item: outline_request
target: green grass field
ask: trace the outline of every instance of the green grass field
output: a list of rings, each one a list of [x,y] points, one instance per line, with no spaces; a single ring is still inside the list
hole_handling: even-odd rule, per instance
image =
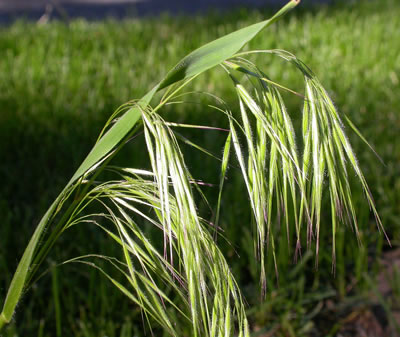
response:
[[[89,151],[107,118],[119,106],[129,100],[140,97],[188,51],[229,32],[270,16],[270,12],[252,11],[238,11],[228,14],[189,18],[161,18],[93,23],[77,20],[68,24],[53,22],[41,26],[33,23],[18,22],[9,27],[0,27],[0,172],[3,182],[0,186],[0,300],[4,299],[13,272],[33,230],[43,214]],[[284,49],[293,53],[311,67],[330,94],[340,111],[350,117],[383,160],[383,165],[360,139],[353,133],[351,139],[376,201],[378,210],[394,247],[400,246],[400,52],[400,2],[395,0],[354,2],[350,5],[296,10],[252,41],[248,49]],[[332,276],[329,243],[321,256],[319,270],[315,271],[312,253],[306,253],[300,264],[294,265],[284,235],[278,246],[278,259],[281,278],[278,287],[272,265],[269,265],[267,301],[260,301],[257,267],[251,261],[252,247],[248,247],[250,233],[239,232],[243,221],[249,221],[250,215],[238,196],[246,197],[240,184],[233,175],[226,201],[236,205],[229,214],[224,215],[224,225],[239,228],[227,237],[231,244],[224,247],[249,303],[249,315],[253,329],[263,333],[274,330],[276,336],[334,336],[338,328],[335,321],[341,314],[340,310],[332,314],[325,307],[325,299],[347,307],[364,300],[372,285],[366,281],[377,271],[376,259],[382,250],[388,249],[367,208],[361,188],[356,198],[363,242],[360,248],[350,228],[342,228],[338,235],[338,260],[336,276]],[[96,272],[85,267],[72,265],[55,269],[42,277],[29,291],[20,304],[14,321],[5,332],[5,336],[142,336],[144,331],[151,334],[141,323],[141,313]],[[65,235],[51,253],[45,268],[75,256],[91,252],[114,253],[105,237],[90,228],[82,228]],[[274,56],[258,56],[253,59],[266,70],[271,79],[299,92],[303,90],[301,76]],[[193,90],[207,90],[234,104],[236,96],[222,71],[217,69],[200,77],[194,82]],[[222,122],[213,113],[200,105],[190,105],[189,109],[167,110],[168,116],[182,122],[217,125]],[[212,159],[194,156],[191,161],[193,175],[215,184],[219,180],[208,167],[213,167]],[[215,133],[202,131],[191,134],[203,146],[219,153],[223,144]],[[124,165],[142,165],[146,158],[131,158],[129,146],[117,160]],[[288,95],[290,114],[302,114],[296,96]],[[324,241],[330,243],[328,217],[325,221]]]

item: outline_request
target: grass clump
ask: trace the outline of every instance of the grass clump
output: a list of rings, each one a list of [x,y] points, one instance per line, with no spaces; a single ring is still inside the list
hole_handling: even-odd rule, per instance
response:
[[[184,309],[182,316],[189,318],[188,331],[214,334],[217,326],[224,333],[243,312],[241,301],[238,296],[235,281],[215,278],[215,275],[231,275],[210,236],[217,228],[212,224],[223,224],[223,219],[209,223],[201,218],[200,204],[204,198],[194,175],[187,169],[178,136],[165,119],[166,104],[179,101],[177,85],[151,108],[142,100],[130,106],[139,124],[144,124],[146,152],[151,155],[149,171],[119,171],[119,180],[104,184],[98,183],[96,172],[106,166],[107,158],[85,176],[80,189],[66,191],[56,204],[63,203],[67,206],[66,216],[60,217],[49,214],[49,218],[60,223],[49,237],[51,242],[67,229],[77,228],[77,222],[98,224],[122,249],[121,264],[109,258],[92,256],[75,260],[92,264],[88,259],[101,260],[108,261],[120,271],[128,286],[124,286],[119,279],[112,277],[112,282],[142,308],[149,322],[157,322],[172,334],[179,334],[171,324],[173,314],[165,315],[164,306],[169,307],[168,302],[182,301]],[[294,134],[295,122],[290,120],[279,87],[275,86],[261,70],[237,55],[223,66],[232,75],[226,79],[233,82],[240,102],[238,111],[229,111],[224,104],[217,106],[222,118],[227,118],[228,130],[222,160],[221,187],[229,164],[232,170],[235,165],[229,155],[232,148],[237,158],[236,166],[244,179],[256,227],[261,274],[265,275],[263,248],[269,242],[273,259],[277,260],[274,250],[276,235],[271,229],[276,209],[284,209],[287,236],[293,235],[296,242],[300,242],[302,223],[307,223],[306,243],[320,227],[321,199],[323,187],[327,187],[332,209],[332,223],[347,217],[354,220],[354,208],[347,171],[354,168],[369,196],[352,150],[349,146],[336,111],[326,93],[312,74],[293,56],[277,51],[272,51],[297,64],[305,77],[306,91],[303,125],[303,140],[298,141]],[[157,228],[163,228],[162,245],[147,243],[145,234],[140,231],[141,226],[136,223],[138,214]],[[90,217],[79,217],[81,201],[101,201],[99,206],[87,205],[95,208],[103,206]],[[49,243],[36,252],[35,261],[41,262],[53,244]],[[215,215],[224,212],[224,202],[220,192]],[[239,319],[236,329],[246,332],[245,319]],[[158,285],[160,281],[170,284],[168,295]],[[220,259],[216,270],[209,269],[215,259]],[[214,302],[210,303],[209,294],[218,294]],[[70,191],[75,194],[74,200],[68,199]],[[121,113],[114,122],[124,120]],[[209,253],[204,256],[199,253],[205,249]],[[175,271],[176,261],[183,261]],[[128,127],[127,139],[133,135]],[[323,183],[325,171],[329,178]],[[105,226],[108,221],[114,231]],[[243,71],[249,79],[241,78]],[[188,225],[182,230],[178,224]],[[111,130],[114,124],[110,124],[106,130]],[[172,77],[181,75],[175,71]],[[184,255],[185,250],[190,252],[189,256]],[[139,209],[138,202],[146,211]],[[183,289],[174,289],[181,284]],[[230,316],[230,308],[235,308]],[[169,83],[164,81],[161,86]]]

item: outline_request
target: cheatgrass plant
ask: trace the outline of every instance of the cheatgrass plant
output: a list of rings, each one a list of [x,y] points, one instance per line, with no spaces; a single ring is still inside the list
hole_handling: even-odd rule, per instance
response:
[[[219,220],[226,174],[229,167],[234,167],[242,175],[253,217],[255,251],[260,263],[261,292],[265,292],[266,276],[265,265],[267,252],[275,257],[275,220],[279,211],[288,233],[293,232],[295,237],[295,257],[301,256],[302,246],[310,247],[315,240],[317,262],[318,256],[323,196],[328,197],[330,203],[333,261],[335,257],[335,239],[337,228],[342,222],[351,224],[357,236],[359,232],[349,176],[357,176],[379,228],[383,230],[373,199],[344,129],[339,113],[326,92],[311,70],[293,55],[283,50],[263,50],[240,52],[243,46],[261,31],[294,7],[299,1],[291,1],[270,19],[241,29],[203,46],[186,56],[146,95],[121,107],[109,119],[92,150],[40,221],[20,261],[9,288],[0,317],[0,330],[10,322],[23,293],[34,280],[39,268],[61,235],[70,228],[87,224],[93,225],[108,235],[110,241],[121,248],[121,256],[88,255],[72,258],[64,263],[81,263],[96,268],[142,310],[144,320],[152,327],[162,328],[170,336],[249,336],[249,330],[243,297],[226,259],[218,246]],[[176,123],[166,120],[163,111],[167,105],[184,103],[189,94],[192,101],[195,93],[184,91],[196,77],[216,66],[222,67],[223,71],[232,81],[232,89],[237,93],[238,107],[230,107],[214,94],[206,93],[213,101],[210,106],[215,112],[226,117],[228,128],[224,130],[226,138],[219,160],[220,180],[216,205],[209,205],[201,184],[190,172],[181,149],[182,140],[196,149],[213,155],[199,145],[186,140],[175,129],[181,127],[206,129],[211,127]],[[266,70],[261,69],[249,60],[252,53],[262,53],[281,58],[298,69],[304,79],[305,89],[303,94],[296,93],[270,79]],[[128,141],[133,141],[143,136],[146,146],[143,153],[149,157],[149,169],[112,167],[112,159]],[[301,131],[296,135],[293,121],[285,106],[282,92],[300,95],[303,100]],[[212,210],[212,220],[201,215],[199,203],[207,204]],[[159,241],[150,238],[144,228],[151,226],[161,233]],[[110,180],[101,180],[105,171]],[[360,134],[353,124],[349,126]]]

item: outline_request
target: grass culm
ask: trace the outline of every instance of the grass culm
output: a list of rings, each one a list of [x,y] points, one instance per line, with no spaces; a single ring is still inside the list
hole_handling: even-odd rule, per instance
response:
[[[32,283],[40,266],[65,231],[87,224],[94,226],[107,235],[110,241],[120,247],[120,257],[92,254],[73,258],[63,263],[81,263],[97,269],[139,308],[150,329],[162,329],[170,336],[250,336],[243,296],[232,271],[218,243],[229,228],[220,228],[220,217],[224,207],[224,188],[228,169],[240,172],[247,194],[254,231],[254,250],[259,263],[261,293],[266,291],[266,255],[271,253],[276,267],[276,236],[273,227],[277,218],[283,218],[289,242],[294,238],[295,257],[301,256],[305,246],[310,248],[315,241],[316,263],[319,256],[322,205],[323,197],[329,198],[330,207],[333,262],[336,257],[335,241],[338,227],[345,223],[350,223],[358,237],[359,232],[349,175],[355,175],[377,222],[378,229],[384,231],[370,191],[344,129],[339,113],[319,81],[309,68],[292,54],[281,50],[265,50],[249,52],[239,52],[246,43],[296,5],[298,1],[291,1],[271,19],[246,27],[203,46],[186,56],[155,87],[139,100],[131,102],[117,110],[108,121],[92,150],[45,214],[34,233],[12,279],[0,318],[0,329],[10,322],[24,290]],[[193,149],[209,154],[201,145],[188,142],[175,129],[179,128],[204,129],[213,127],[178,123],[165,119],[164,110],[176,104],[185,104],[188,96],[192,102],[193,93],[185,93],[185,89],[202,73],[219,66],[230,80],[238,101],[238,106],[228,106],[221,97],[206,93],[210,97],[209,108],[226,118],[223,133],[225,137],[221,156],[214,155],[221,171],[216,204],[209,202],[201,181],[191,174],[190,163],[186,162],[182,144],[189,144]],[[269,79],[268,72],[251,62],[251,53],[280,57],[298,70],[304,79],[304,93],[297,93]],[[112,165],[112,161],[127,144],[135,143],[140,137],[144,143],[149,168],[121,168]],[[286,93],[302,97],[301,127],[297,128],[286,107],[284,97]],[[159,241],[151,239],[144,230],[149,227],[158,232]],[[202,211],[205,204],[212,216]],[[360,134],[353,124],[348,125]]]

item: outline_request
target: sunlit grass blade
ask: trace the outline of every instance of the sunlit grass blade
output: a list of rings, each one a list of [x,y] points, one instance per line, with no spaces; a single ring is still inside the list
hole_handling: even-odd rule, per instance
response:
[[[216,208],[216,213],[214,222],[215,230],[217,232],[220,215],[220,211],[222,195],[225,180],[229,162],[232,137],[232,133],[229,133],[224,146],[223,155],[221,165],[219,188],[218,198]]]

